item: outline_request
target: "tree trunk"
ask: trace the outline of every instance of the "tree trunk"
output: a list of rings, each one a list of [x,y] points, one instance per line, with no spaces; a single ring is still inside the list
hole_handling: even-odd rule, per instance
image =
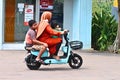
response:
[[[113,49],[113,52],[116,53],[120,52],[119,50],[120,48],[120,0],[118,0],[118,14],[119,18],[117,19],[119,19],[118,24],[117,35],[115,40],[112,46],[114,48],[110,48]]]

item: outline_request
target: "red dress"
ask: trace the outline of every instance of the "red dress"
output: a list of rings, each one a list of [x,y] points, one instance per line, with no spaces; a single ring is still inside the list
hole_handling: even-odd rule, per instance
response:
[[[48,44],[48,46],[50,54],[51,55],[55,54],[56,50],[57,43],[58,44],[62,42],[62,39],[60,38],[52,38],[53,35],[58,36],[62,35],[60,34],[61,33],[53,30],[50,25],[47,25],[43,32],[42,33],[38,38],[38,40],[44,42]]]

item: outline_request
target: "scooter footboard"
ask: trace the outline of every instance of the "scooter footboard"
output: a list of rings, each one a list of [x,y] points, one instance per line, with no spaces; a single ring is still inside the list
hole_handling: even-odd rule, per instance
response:
[[[54,59],[46,59],[44,62],[47,64],[64,64],[68,62],[68,59],[66,58],[58,60]]]
[[[36,56],[40,53],[39,52],[38,50],[35,50],[31,51],[31,55],[32,54]],[[49,53],[48,54],[48,50],[45,50],[45,51],[42,55],[41,57],[48,57]]]

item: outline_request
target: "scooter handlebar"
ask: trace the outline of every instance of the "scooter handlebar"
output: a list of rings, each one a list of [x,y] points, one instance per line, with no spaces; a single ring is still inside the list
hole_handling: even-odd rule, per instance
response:
[[[65,41],[68,42],[69,38],[67,37],[68,35],[69,30],[67,30],[66,32],[65,30],[64,37]]]
[[[64,30],[64,34],[68,33],[70,31],[68,30]]]

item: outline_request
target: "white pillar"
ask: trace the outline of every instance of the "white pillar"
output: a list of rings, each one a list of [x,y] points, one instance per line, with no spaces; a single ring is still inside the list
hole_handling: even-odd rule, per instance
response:
[[[3,16],[4,12],[4,1],[6,0],[0,0],[0,50],[2,50],[2,46],[4,37],[4,28],[3,30],[4,26],[4,14]]]
[[[70,31],[69,37],[71,41],[72,37],[72,33],[73,29],[72,30],[73,26],[72,27],[73,23],[73,0],[64,0],[64,12],[63,10],[64,14],[64,19],[63,17],[64,21],[63,19],[64,23],[63,24],[64,27],[62,28],[67,29]]]
[[[81,6],[80,0],[73,0],[73,34],[72,32],[73,36],[72,34],[72,40],[80,40],[80,21],[81,23],[80,17],[81,11],[80,13],[81,8],[80,4]]]
[[[83,49],[90,49],[91,47],[91,27],[92,13],[92,0],[74,0],[73,3],[73,37],[72,35],[73,40],[78,40],[83,42]]]

